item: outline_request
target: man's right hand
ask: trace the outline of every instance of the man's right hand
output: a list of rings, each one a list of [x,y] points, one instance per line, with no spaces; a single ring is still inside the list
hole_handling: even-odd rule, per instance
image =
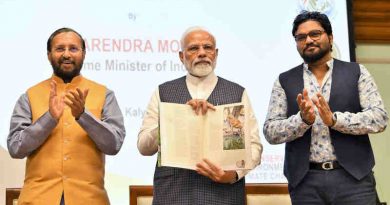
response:
[[[64,103],[64,96],[58,96],[57,93],[57,84],[53,79],[50,84],[51,88],[50,90],[49,105],[49,111],[53,118],[54,118],[58,121],[62,115],[63,113],[65,104]]]
[[[232,170],[224,170],[219,166],[213,163],[209,160],[207,159],[203,159],[202,161],[196,164],[196,169],[197,173],[207,177],[214,181],[214,182],[223,183],[232,183],[236,181],[237,175],[236,171]]]
[[[193,99],[189,101],[186,104],[191,106],[197,115],[198,115],[200,110],[203,115],[205,115],[207,113],[208,109],[215,111],[215,107],[210,103],[205,100],[197,99]]]
[[[297,98],[297,102],[300,110],[301,117],[304,122],[309,125],[313,124],[315,120],[314,105],[311,99],[310,99],[308,95],[308,91],[305,89],[304,88],[303,92],[298,94]]]

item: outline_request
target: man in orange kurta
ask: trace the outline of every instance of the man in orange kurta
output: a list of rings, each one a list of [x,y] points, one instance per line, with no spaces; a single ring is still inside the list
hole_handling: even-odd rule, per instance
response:
[[[8,149],[11,156],[15,158],[22,158],[27,157],[25,179],[19,199],[17,204],[24,205],[58,204],[83,205],[87,204],[102,205],[109,204],[109,200],[104,187],[104,176],[105,154],[113,155],[118,152],[124,140],[125,130],[123,123],[123,117],[115,97],[114,92],[99,84],[83,77],[80,73],[86,53],[84,40],[79,33],[69,28],[62,28],[55,31],[49,38],[47,44],[47,56],[53,68],[53,74],[51,78],[45,80],[30,88],[19,99],[15,107],[11,120],[10,132],[7,141]]]

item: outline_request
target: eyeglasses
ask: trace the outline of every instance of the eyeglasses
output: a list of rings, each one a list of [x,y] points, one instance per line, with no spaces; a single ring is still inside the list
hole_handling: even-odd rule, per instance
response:
[[[77,47],[73,46],[72,46],[68,48],[64,47],[57,47],[53,48],[54,52],[58,53],[62,53],[66,51],[67,50],[71,53],[77,53],[83,50],[82,49],[82,48]]]
[[[308,35],[312,40],[316,41],[314,40],[318,40],[320,39],[322,35],[325,31],[321,30],[313,30],[306,34],[298,34],[294,36],[296,42],[301,43],[306,41]]]
[[[213,45],[209,44],[204,44],[206,45],[193,45],[189,46],[186,50],[187,52],[193,54],[198,53],[201,49],[202,47],[203,49],[206,53],[214,53],[215,51],[215,47]]]

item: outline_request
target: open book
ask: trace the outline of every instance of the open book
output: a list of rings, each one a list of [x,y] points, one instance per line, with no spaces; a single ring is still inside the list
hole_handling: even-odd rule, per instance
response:
[[[205,157],[225,170],[252,169],[251,151],[249,131],[245,119],[247,115],[244,105],[240,103],[215,106],[216,111],[208,110],[207,115],[196,115],[193,109],[188,105],[169,103],[160,103],[160,161],[160,166],[167,166],[191,169],[195,169],[197,164]]]

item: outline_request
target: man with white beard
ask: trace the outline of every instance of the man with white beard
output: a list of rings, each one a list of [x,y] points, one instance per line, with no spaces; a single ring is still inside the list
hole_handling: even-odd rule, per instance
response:
[[[191,27],[183,35],[181,41],[181,50],[179,53],[180,60],[185,66],[188,72],[186,76],[161,84],[154,93],[148,106],[138,138],[137,146],[142,155],[154,155],[158,150],[159,116],[159,102],[166,102],[191,105],[196,114],[206,115],[209,109],[213,111],[215,105],[219,105],[242,102],[248,111],[248,120],[251,142],[252,159],[254,167],[260,163],[262,148],[259,137],[259,132],[258,125],[247,94],[244,88],[237,84],[224,79],[215,75],[214,71],[218,54],[218,50],[216,47],[216,41],[213,35],[205,29],[198,27]],[[185,169],[169,167],[162,167],[156,166],[154,177],[154,190],[153,204],[245,204],[245,176],[250,170],[242,171],[224,170],[218,165],[207,159],[204,159],[198,163],[196,171]]]

